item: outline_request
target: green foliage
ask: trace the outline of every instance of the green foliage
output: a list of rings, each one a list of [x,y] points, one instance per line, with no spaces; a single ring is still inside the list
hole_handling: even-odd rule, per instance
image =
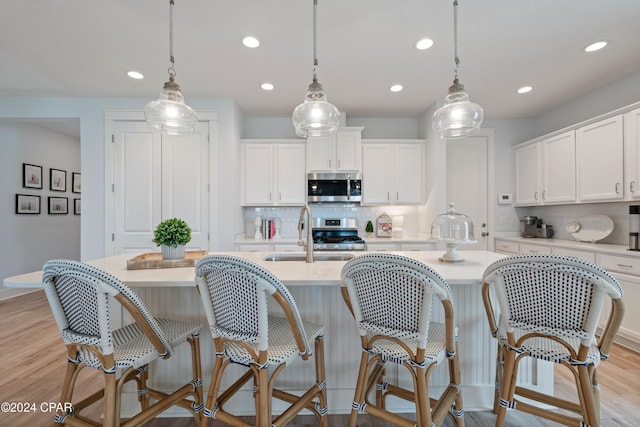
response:
[[[370,233],[372,233],[374,230],[372,221],[368,221],[366,225],[365,232]]]
[[[161,222],[154,231],[154,237],[153,241],[159,246],[165,245],[175,247],[179,245],[186,245],[191,239],[191,230],[188,224],[183,220],[176,218],[172,218]]]

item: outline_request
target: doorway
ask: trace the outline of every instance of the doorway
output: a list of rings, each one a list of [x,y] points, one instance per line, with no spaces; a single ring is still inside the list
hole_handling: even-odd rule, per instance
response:
[[[491,201],[495,199],[494,180],[494,129],[483,129],[478,134],[464,138],[448,140],[446,147],[446,190],[447,204],[454,203],[456,211],[470,217],[474,225],[474,234],[478,243],[458,246],[460,250],[493,250],[493,242],[491,233],[494,228],[492,222],[494,205]]]

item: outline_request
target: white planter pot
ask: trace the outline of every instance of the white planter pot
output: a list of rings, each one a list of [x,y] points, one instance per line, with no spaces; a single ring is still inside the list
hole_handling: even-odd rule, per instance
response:
[[[167,260],[168,259],[183,259],[185,256],[185,245],[179,245],[175,247],[163,245],[161,247],[162,255],[163,259]]]

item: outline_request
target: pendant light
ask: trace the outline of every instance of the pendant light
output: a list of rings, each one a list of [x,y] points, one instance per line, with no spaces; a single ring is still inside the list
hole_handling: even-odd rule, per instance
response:
[[[458,54],[458,33],[457,14],[458,0],[453,0],[454,26],[454,51],[455,73],[453,84],[448,88],[448,94],[445,99],[444,105],[434,113],[432,122],[433,128],[442,138],[458,138],[468,136],[475,133],[480,129],[483,118],[483,109],[477,104],[471,102],[463,86],[458,79],[458,70],[460,61]]]
[[[184,103],[184,98],[182,94],[181,89],[175,79],[176,74],[174,66],[175,65],[173,47],[174,43],[173,36],[173,32],[174,0],[170,0],[170,52],[169,81],[165,82],[158,99],[147,104],[144,111],[145,119],[150,127],[170,135],[180,136],[193,134],[196,125],[198,121],[195,111]]]
[[[340,113],[336,107],[327,101],[322,85],[317,80],[316,72],[318,64],[316,49],[317,15],[317,0],[313,0],[313,78],[312,83],[308,86],[308,90],[302,104],[298,105],[294,110],[292,118],[296,135],[301,137],[318,136],[326,136],[336,133],[338,129],[340,117]]]

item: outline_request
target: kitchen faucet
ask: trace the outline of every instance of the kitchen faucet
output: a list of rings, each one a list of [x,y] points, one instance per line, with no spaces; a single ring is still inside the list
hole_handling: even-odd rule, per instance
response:
[[[312,226],[312,214],[310,206],[306,203],[301,209],[298,224],[299,238],[298,242],[298,246],[305,246],[306,256],[306,263],[314,263],[313,249]],[[302,240],[302,234],[304,226],[304,218],[306,212],[307,218],[306,224],[307,232],[306,240]]]

